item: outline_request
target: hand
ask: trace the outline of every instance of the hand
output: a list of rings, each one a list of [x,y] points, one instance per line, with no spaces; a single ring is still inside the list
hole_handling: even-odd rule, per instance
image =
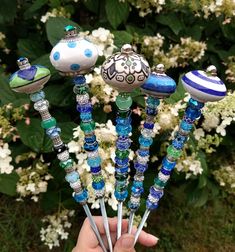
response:
[[[133,228],[132,232],[133,234],[127,234],[128,224],[127,220],[122,220],[122,228],[123,234],[118,241],[116,241],[117,229],[117,218],[109,218],[109,224],[111,235],[112,240],[114,247],[114,252],[135,252],[134,245],[134,235],[136,228]],[[97,239],[91,227],[88,219],[86,218],[80,231],[77,242],[76,247],[71,252],[102,252],[102,248],[101,248]],[[138,242],[147,247],[151,247],[157,244],[158,238],[154,236],[143,231],[142,230],[138,240]],[[105,230],[103,226],[103,221],[101,216],[95,216],[94,219],[104,242],[106,248],[108,248],[107,241],[105,233]]]

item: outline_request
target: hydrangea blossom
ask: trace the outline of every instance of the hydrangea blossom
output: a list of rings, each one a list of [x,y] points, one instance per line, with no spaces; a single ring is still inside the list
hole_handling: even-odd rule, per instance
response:
[[[10,151],[8,143],[3,143],[5,144],[0,145],[0,174],[7,173],[5,174],[9,174],[13,171],[14,167],[11,165],[12,157],[10,156],[11,154],[11,149]]]

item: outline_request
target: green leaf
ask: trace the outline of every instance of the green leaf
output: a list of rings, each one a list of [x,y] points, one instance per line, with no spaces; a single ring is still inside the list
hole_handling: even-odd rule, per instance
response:
[[[207,189],[205,188],[199,190],[195,190],[189,194],[188,200],[189,201],[187,202],[195,207],[200,207],[206,204],[206,203],[208,199],[209,194]]]
[[[110,23],[115,30],[119,25],[127,20],[129,13],[129,4],[126,2],[121,2],[118,0],[106,0],[105,7],[107,18]]]
[[[179,80],[175,93],[170,96],[169,98],[165,99],[166,102],[172,104],[173,104],[179,101],[180,100],[182,100],[185,96],[185,90],[182,84],[181,78],[182,76],[182,74],[179,78]]]
[[[30,61],[37,59],[38,57],[42,57],[40,56],[45,53],[43,46],[43,44],[41,41],[31,38],[29,39],[19,39],[18,44],[17,42],[18,52],[19,54],[30,59]]]
[[[179,17],[179,15],[177,15],[171,12],[170,14],[164,15],[157,15],[156,17],[156,21],[161,24],[166,25],[177,35],[178,35],[180,31],[184,28],[184,24],[183,23]]]
[[[72,92],[72,88],[69,89],[68,85],[64,84],[60,83],[62,84],[50,85],[46,86],[44,90],[46,94],[46,96],[50,103],[52,105],[60,107],[65,107],[71,104],[71,100],[72,101],[75,99],[73,94]]]
[[[43,146],[44,138],[44,131],[42,127],[41,126],[41,121],[40,119],[32,118],[30,120],[30,124],[28,125],[26,125],[24,121],[21,121],[17,123],[17,129],[20,136],[21,140],[25,145],[29,147],[36,152],[40,152]]]
[[[57,208],[59,203],[60,203],[60,193],[56,191],[52,190],[48,190],[47,192],[42,194],[42,197],[41,204],[44,211],[48,212],[52,210]]]
[[[1,0],[0,15],[0,23],[5,24],[7,22],[13,22],[14,19],[16,15],[17,9],[17,1],[15,0]]]
[[[9,85],[9,80],[4,74],[0,75],[0,88],[1,90],[0,95],[0,100],[2,105],[10,103],[12,103],[15,107],[20,106],[24,104],[29,103],[29,99],[28,95],[24,94],[17,93],[11,90],[10,86]]]
[[[78,27],[78,25],[74,22],[69,19],[62,17],[50,17],[47,22],[46,25],[46,27],[47,37],[52,46],[53,46],[57,43],[63,38],[65,34],[64,29],[65,26],[70,25]]]
[[[26,19],[32,17],[34,13],[46,4],[47,4],[48,1],[46,0],[35,0],[26,11],[25,10],[24,16]]]
[[[121,48],[123,44],[130,44],[132,42],[133,38],[133,36],[129,33],[125,31],[115,31],[111,32],[114,34],[114,44],[119,48]]]
[[[207,177],[208,176],[206,176],[202,174],[202,175],[199,176],[198,187],[200,189],[201,189],[207,185],[207,179],[208,181]]]
[[[73,129],[77,127],[78,125],[73,122],[61,122],[59,123],[58,124],[58,125],[61,129],[61,137],[64,142],[67,143],[72,140],[73,136]]]
[[[15,172],[10,173],[12,174],[0,174],[0,192],[6,194],[10,196],[12,196],[16,195],[16,185],[19,179],[19,177],[17,173]]]
[[[94,0],[96,1],[92,0],[83,0],[83,3],[88,10],[92,12],[97,13],[99,12],[99,0]]]

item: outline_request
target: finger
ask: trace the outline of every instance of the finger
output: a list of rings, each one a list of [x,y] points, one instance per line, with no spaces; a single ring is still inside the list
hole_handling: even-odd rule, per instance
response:
[[[135,252],[134,245],[134,235],[130,234],[125,234],[121,236],[116,243],[114,248],[114,252]]]
[[[113,217],[115,218],[109,218],[109,227],[111,232],[117,232],[117,225],[118,221],[117,217]],[[122,221],[122,229],[123,233],[126,233],[128,228],[128,220],[124,219]]]
[[[139,236],[137,241],[141,244],[148,247],[151,247],[156,245],[159,239],[157,237],[142,230]],[[134,235],[135,235],[137,228],[134,226],[131,233]]]

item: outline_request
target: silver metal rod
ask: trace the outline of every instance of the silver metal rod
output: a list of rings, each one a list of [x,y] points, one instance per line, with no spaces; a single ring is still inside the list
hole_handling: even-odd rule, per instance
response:
[[[129,216],[128,229],[128,234],[131,234],[132,229],[133,225],[133,224],[135,213],[134,211],[131,211]]]
[[[147,209],[146,210],[139,225],[137,230],[135,234],[135,239],[134,243],[135,245],[137,241],[140,234],[147,219],[150,213],[150,211],[151,210]]]
[[[87,204],[83,205],[84,210],[89,220],[91,226],[100,244],[100,245],[102,248],[104,252],[107,252],[107,249],[106,249],[100,234],[97,227],[93,217]]]
[[[117,231],[117,240],[121,237],[122,227],[122,210],[123,202],[118,202],[118,214],[117,212],[118,216]]]
[[[99,199],[100,204],[101,212],[103,219],[103,223],[105,230],[108,243],[109,249],[110,252],[113,252],[113,248],[112,241],[110,233],[109,224],[107,215],[104,201],[104,198],[100,198],[102,199]]]

